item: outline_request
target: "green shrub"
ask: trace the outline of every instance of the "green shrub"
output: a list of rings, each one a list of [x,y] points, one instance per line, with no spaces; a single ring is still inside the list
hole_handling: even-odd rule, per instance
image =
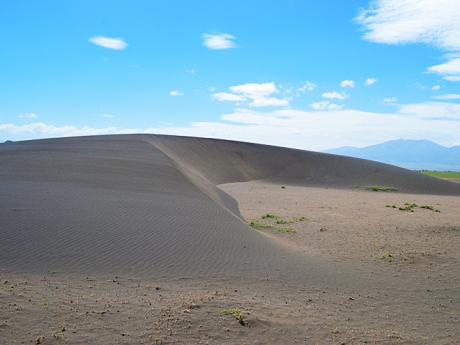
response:
[[[233,307],[231,308],[227,308],[222,311],[223,314],[226,315],[230,315],[243,326],[247,325],[246,317],[245,313],[239,308],[237,307]]]
[[[398,190],[397,188],[386,186],[382,186],[377,185],[373,186],[369,186],[363,187],[366,189],[364,190],[369,190],[379,192],[397,192]]]

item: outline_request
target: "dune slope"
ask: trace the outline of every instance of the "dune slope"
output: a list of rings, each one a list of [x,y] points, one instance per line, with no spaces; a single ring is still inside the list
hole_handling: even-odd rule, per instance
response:
[[[334,269],[312,258],[308,260],[279,246],[257,232],[250,230],[240,218],[236,201],[216,187],[222,183],[260,179],[289,184],[345,187],[360,184],[390,184],[402,190],[421,193],[460,194],[460,186],[387,165],[337,156],[244,143],[207,139],[150,135],[119,135],[27,141],[0,145],[0,269],[38,272],[55,271],[160,276],[170,277],[227,276],[274,277],[316,275],[322,279],[334,279]]]

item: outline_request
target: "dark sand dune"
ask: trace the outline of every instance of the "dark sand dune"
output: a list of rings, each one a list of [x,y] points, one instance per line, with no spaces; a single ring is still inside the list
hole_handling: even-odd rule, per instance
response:
[[[360,159],[322,153],[233,141],[211,139],[157,135],[150,138],[153,143],[180,165],[199,173],[212,183],[217,184],[255,180],[263,180],[294,185],[351,188],[359,186],[379,185],[392,186],[402,192],[426,194],[453,195],[460,195],[460,187],[451,183],[416,173],[412,171],[386,164]]]
[[[53,271],[177,277],[221,276],[282,277],[316,276],[320,279],[337,279],[333,268],[318,260],[305,258],[278,245],[257,232],[249,229],[240,218],[236,201],[215,186],[222,183],[260,179],[287,184],[339,187],[373,184],[391,185],[408,192],[460,195],[460,185],[432,178],[384,164],[324,154],[230,141],[155,135],[122,135],[40,140],[0,145],[0,269],[33,272]]]

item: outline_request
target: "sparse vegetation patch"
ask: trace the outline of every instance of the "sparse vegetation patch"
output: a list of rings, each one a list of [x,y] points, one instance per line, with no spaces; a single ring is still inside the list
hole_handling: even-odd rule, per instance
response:
[[[264,215],[260,218],[263,219],[278,219],[279,217],[274,214],[268,213]]]
[[[405,203],[403,206],[399,207],[399,210],[402,211],[410,212],[414,212],[414,209],[418,207],[418,205],[414,203]]]
[[[256,229],[273,228],[273,226],[269,224],[264,224],[256,221],[252,221],[248,224],[253,228]]]
[[[278,219],[276,222],[276,224],[291,224],[293,221],[286,220],[282,219]]]
[[[389,186],[383,186],[376,185],[372,186],[365,186],[364,189],[367,190],[379,192],[397,192],[398,190],[399,189]]]
[[[270,213],[266,213],[258,219],[251,220],[248,224],[251,227],[255,229],[270,229],[277,232],[287,234],[293,234],[297,232],[295,228],[291,226],[290,228],[285,225],[293,225],[300,222],[306,221],[307,219],[306,217],[302,216],[290,218],[284,218],[280,216]]]
[[[225,315],[230,315],[243,326],[247,326],[246,315],[239,307],[233,307],[231,308],[227,308],[223,309],[222,313]]]
[[[387,208],[399,209],[400,211],[407,212],[414,212],[417,208],[429,210],[439,213],[442,212],[438,209],[437,209],[430,205],[418,205],[415,203],[407,203],[407,202],[403,204],[405,205],[399,207],[395,205],[386,205]]]
[[[394,255],[387,251],[384,251],[379,255],[379,259],[383,261],[389,262],[393,262],[395,259]]]
[[[275,230],[281,233],[292,234],[297,232],[294,228],[288,227],[290,228],[285,228],[277,227],[279,228],[275,228]]]

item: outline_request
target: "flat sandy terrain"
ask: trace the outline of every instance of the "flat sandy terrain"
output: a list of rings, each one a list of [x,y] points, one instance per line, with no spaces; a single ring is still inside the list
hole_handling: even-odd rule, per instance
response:
[[[251,144],[162,136],[113,136],[14,143],[0,147],[0,344],[460,344],[460,185],[373,162]],[[361,187],[372,184],[396,187],[398,192],[368,192]]]

